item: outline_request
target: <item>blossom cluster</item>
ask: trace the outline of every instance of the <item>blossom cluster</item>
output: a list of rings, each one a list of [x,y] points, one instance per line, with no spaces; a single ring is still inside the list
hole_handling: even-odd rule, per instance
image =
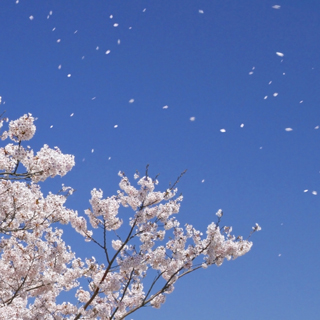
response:
[[[12,144],[12,143],[0,148],[0,169],[10,176],[11,175],[16,173],[20,163],[25,167],[27,171],[24,175],[19,176],[23,178],[30,178],[35,182],[44,181],[49,177],[54,177],[57,175],[63,176],[72,169],[75,164],[74,157],[73,155],[63,154],[58,147],[51,149],[48,145],[44,145],[36,154],[29,148],[25,149],[20,143],[25,140],[30,140],[33,136],[36,130],[34,123],[34,119],[30,113],[14,121],[9,121],[9,130],[4,132],[2,135],[2,140],[4,140],[8,137],[12,140],[19,143],[17,144]]]
[[[188,224],[182,227],[176,217],[179,212],[183,196],[178,196],[175,186],[162,191],[155,191],[158,181],[149,177],[147,172],[133,187],[125,173],[119,172],[120,180],[118,192],[114,196],[104,198],[102,190],[92,189],[90,202],[91,208],[84,211],[85,216],[81,216],[75,211],[65,207],[66,198],[74,192],[72,188],[63,186],[60,192],[43,196],[38,182],[57,175],[65,175],[75,164],[73,155],[64,155],[58,147],[51,149],[46,145],[34,155],[33,149],[22,147],[22,141],[30,139],[35,132],[34,119],[30,114],[9,123],[9,131],[1,135],[5,139],[7,135],[13,142],[0,149],[0,319],[73,319],[123,319],[141,307],[148,305],[158,308],[166,301],[167,295],[173,292],[175,284],[181,277],[189,273],[214,264],[220,266],[224,260],[235,259],[247,253],[252,248],[252,242],[231,236],[232,227],[219,227],[223,213],[221,209],[217,211],[218,222],[209,224],[205,234]],[[105,259],[104,263],[98,263],[95,257],[80,259],[63,240],[63,230],[53,223],[67,224],[87,241],[98,246],[104,253]],[[74,290],[76,302],[59,302],[61,293]],[[131,208],[133,215],[128,219],[120,218],[120,211],[124,208]],[[89,283],[87,288],[80,287],[84,279]],[[260,227],[257,223],[251,232],[260,231]],[[21,173],[20,164],[27,170]],[[113,234],[117,235],[116,239],[110,238]],[[88,230],[89,225],[94,231]]]

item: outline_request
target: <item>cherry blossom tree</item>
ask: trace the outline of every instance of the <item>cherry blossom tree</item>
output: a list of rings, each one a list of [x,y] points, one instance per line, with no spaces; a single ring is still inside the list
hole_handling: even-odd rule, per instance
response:
[[[158,181],[150,177],[147,170],[142,178],[136,173],[133,178],[138,179],[137,187],[133,186],[125,174],[120,172],[120,189],[117,194],[110,197],[104,197],[102,191],[93,189],[91,193],[91,209],[84,210],[85,216],[81,216],[75,211],[65,207],[66,199],[75,191],[70,187],[63,186],[58,193],[44,196],[38,182],[58,175],[63,176],[75,166],[74,156],[62,153],[58,147],[52,149],[45,144],[36,154],[29,146],[23,146],[24,142],[32,138],[36,130],[32,114],[26,114],[17,120],[9,122],[7,131],[2,132],[2,140],[9,139],[13,141],[0,149],[0,319],[122,319],[144,306],[158,308],[165,302],[167,295],[173,292],[175,284],[180,278],[196,270],[213,265],[220,266],[224,260],[234,259],[247,253],[252,248],[252,242],[231,236],[232,227],[220,227],[223,211],[217,210],[217,222],[208,225],[205,235],[187,223],[183,228],[176,218],[183,197],[177,193],[176,183],[164,191],[154,191]],[[103,253],[105,263],[99,263],[94,257],[82,259],[78,257],[64,241],[62,236],[63,232],[59,224],[68,224],[88,242],[94,243]],[[130,207],[133,212],[132,218],[125,222],[119,216],[119,207]],[[74,292],[74,302],[57,303],[59,295],[67,291]],[[0,121],[0,129],[8,119],[2,117]],[[260,226],[256,224],[251,233],[260,230]],[[84,279],[88,284],[86,288],[80,286]],[[125,225],[128,233],[120,232]]]

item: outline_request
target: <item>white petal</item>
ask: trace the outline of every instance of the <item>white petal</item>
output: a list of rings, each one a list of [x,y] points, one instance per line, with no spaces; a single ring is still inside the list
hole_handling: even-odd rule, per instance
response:
[[[281,57],[285,56],[284,55],[284,54],[280,52],[276,52],[276,56],[277,55]]]

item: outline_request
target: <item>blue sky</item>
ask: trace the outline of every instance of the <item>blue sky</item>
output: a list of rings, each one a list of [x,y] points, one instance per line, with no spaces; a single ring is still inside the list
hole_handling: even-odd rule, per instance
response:
[[[28,112],[37,118],[37,134],[30,144],[36,151],[45,143],[51,147],[58,146],[63,152],[76,155],[76,166],[66,177],[50,180],[42,185],[44,192],[58,190],[62,182],[78,190],[67,202],[68,207],[78,210],[80,214],[89,206],[90,190],[95,187],[103,190],[106,196],[117,193],[119,180],[118,171],[123,170],[131,179],[136,170],[144,172],[146,164],[150,164],[149,173],[154,176],[159,173],[159,189],[165,189],[183,170],[188,169],[178,186],[185,197],[178,217],[182,224],[187,222],[204,231],[207,224],[215,220],[215,212],[220,208],[224,210],[223,223],[232,226],[236,235],[247,235],[257,221],[263,230],[252,238],[254,245],[250,253],[234,261],[226,262],[221,266],[199,271],[181,280],[160,310],[145,308],[132,315],[133,319],[222,319],[227,320],[314,319],[320,314],[319,301],[319,256],[318,251],[320,154],[319,150],[320,98],[318,91],[320,80],[320,3],[316,1],[258,1],[250,0],[206,1],[164,0],[160,1],[48,0],[1,0],[0,5],[0,60],[2,108],[6,110],[6,116],[13,120]],[[65,231],[65,237],[79,255],[86,255],[77,238]]]

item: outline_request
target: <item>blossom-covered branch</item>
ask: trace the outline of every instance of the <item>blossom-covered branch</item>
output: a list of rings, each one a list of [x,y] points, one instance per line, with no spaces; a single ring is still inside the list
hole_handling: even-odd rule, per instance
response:
[[[232,227],[219,228],[223,213],[219,209],[217,213],[218,221],[208,225],[205,235],[191,225],[181,226],[176,217],[183,199],[182,195],[177,196],[177,185],[182,174],[172,186],[163,191],[156,191],[157,179],[149,176],[147,167],[145,176],[141,177],[136,173],[137,186],[132,185],[124,172],[119,172],[120,182],[116,195],[104,198],[102,190],[92,189],[90,202],[91,208],[84,211],[85,215],[81,216],[75,211],[64,206],[67,199],[75,190],[63,185],[61,191],[56,194],[43,195],[38,182],[58,175],[63,176],[75,166],[74,156],[64,154],[56,147],[52,149],[46,145],[35,154],[32,148],[23,146],[24,141],[31,139],[36,131],[33,115],[29,114],[9,123],[9,129],[1,134],[2,140],[11,139],[12,143],[0,148],[0,231],[2,235],[0,241],[0,319],[112,319],[123,319],[143,306],[150,305],[157,309],[165,302],[167,295],[173,292],[175,283],[182,277],[201,268],[206,268],[211,265],[221,266],[223,261],[237,258],[247,253],[252,247],[252,242],[231,235]],[[83,236],[84,241],[93,243],[104,253],[105,261],[99,264],[95,257],[80,259],[63,240],[63,232],[57,223],[70,225],[73,230]],[[66,291],[74,292],[77,302],[58,302],[59,295]],[[132,212],[132,217],[127,219],[120,217],[123,206]],[[260,230],[260,226],[256,223],[250,234]],[[86,279],[89,287],[84,288],[79,285]],[[0,119],[0,129],[3,125],[4,119]]]

